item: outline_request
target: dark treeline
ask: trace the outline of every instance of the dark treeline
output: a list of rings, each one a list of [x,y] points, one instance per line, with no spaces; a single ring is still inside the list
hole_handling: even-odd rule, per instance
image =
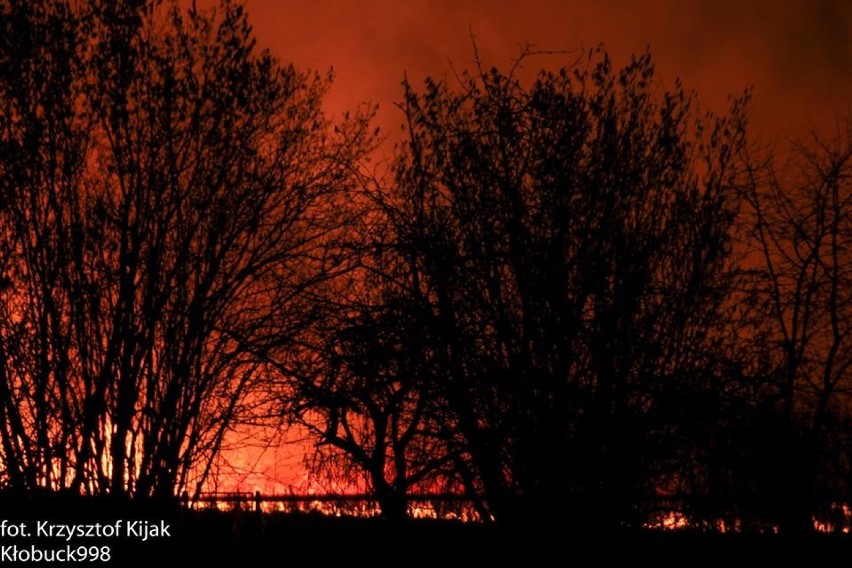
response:
[[[835,136],[767,146],[747,138],[747,93],[719,117],[702,112],[693,93],[656,83],[647,53],[616,69],[603,51],[595,49],[561,70],[522,82],[515,72],[477,67],[449,82],[405,83],[401,108],[405,129],[387,174],[370,175],[368,158],[377,141],[366,114],[331,123],[320,108],[331,78],[300,72],[256,48],[244,9],[228,0],[204,14],[167,1],[1,0],[0,15],[0,481],[8,488],[144,497],[202,491],[230,427],[260,421],[308,429],[316,445],[306,461],[316,475],[372,490],[387,518],[405,517],[408,493],[455,492],[472,498],[481,518],[504,523],[554,522],[589,527],[642,527],[661,501],[674,502],[697,526],[807,532],[818,518],[840,531],[852,498],[852,368],[852,122],[840,123]]]

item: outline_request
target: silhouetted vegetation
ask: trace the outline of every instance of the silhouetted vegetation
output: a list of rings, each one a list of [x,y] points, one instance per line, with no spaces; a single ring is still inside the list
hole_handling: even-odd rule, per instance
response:
[[[704,112],[680,83],[663,89],[646,52],[618,70],[601,48],[529,81],[481,64],[449,81],[403,84],[403,133],[386,176],[370,171],[367,157],[377,142],[367,112],[331,124],[320,108],[331,77],[302,72],[257,49],[243,7],[227,0],[211,11],[183,10],[175,1],[0,0],[0,486],[26,494],[47,491],[140,499],[201,492],[232,425],[298,426],[312,436],[305,462],[315,476],[373,493],[385,518],[395,523],[409,516],[408,495],[433,492],[465,495],[481,519],[505,526],[635,529],[679,521],[698,529],[810,532],[816,523],[839,532],[850,525],[852,329],[852,121],[842,123],[837,133],[767,149],[747,138],[747,92],[718,117]]]
[[[31,499],[18,508],[22,513],[13,517],[17,522],[48,518],[58,522],[97,522],[115,515],[167,520],[174,538],[143,542],[133,539],[112,540],[111,565],[144,566],[167,559],[174,563],[218,567],[243,566],[249,568],[268,566],[272,563],[291,562],[331,568],[357,559],[373,566],[398,566],[400,562],[427,565],[498,563],[508,558],[520,558],[532,565],[546,565],[554,560],[583,563],[586,557],[596,562],[628,562],[647,561],[675,565],[695,556],[711,562],[724,562],[734,558],[766,562],[779,561],[795,554],[811,557],[837,557],[849,552],[849,541],[818,535],[792,542],[777,535],[740,534],[725,535],[703,532],[647,532],[643,534],[616,532],[606,535],[606,546],[601,546],[601,534],[585,532],[567,534],[558,527],[507,527],[495,524],[461,523],[455,521],[418,519],[402,525],[375,518],[333,517],[322,515],[268,513],[260,516],[244,511],[191,510],[169,511],[132,502],[120,504],[103,498],[75,499],[54,497],[49,501],[40,503]],[[7,510],[16,504],[0,497],[0,506]]]
[[[603,53],[593,53],[588,60],[555,74],[543,73],[528,90],[514,76],[487,69],[463,78],[458,88],[429,81],[421,95],[406,84],[405,110],[409,136],[399,153],[393,188],[372,190],[379,227],[368,267],[373,304],[361,302],[347,324],[334,326],[328,358],[339,365],[320,377],[316,402],[326,407],[326,430],[320,435],[370,472],[371,480],[387,474],[404,492],[405,465],[419,465],[425,447],[436,475],[478,497],[486,517],[515,521],[576,516],[579,522],[642,523],[636,507],[660,489],[671,490],[696,466],[683,414],[707,392],[718,393],[728,381],[730,314],[725,303],[735,279],[731,235],[738,205],[736,153],[744,140],[743,104],[738,101],[728,118],[696,121],[692,98],[680,89],[656,97],[652,92],[652,66],[647,54],[618,72]],[[346,431],[352,423],[369,431],[356,439]],[[385,463],[403,453],[402,465]]]
[[[65,2],[50,1],[0,3],[0,186],[2,190],[2,261],[4,284],[0,306],[0,435],[5,483],[18,488],[68,488],[94,494],[170,495],[200,489],[230,423],[244,415],[260,371],[248,345],[274,325],[276,337],[290,336],[306,324],[312,309],[303,303],[314,286],[336,270],[334,260],[323,256],[341,223],[344,200],[339,198],[353,182],[350,166],[368,147],[364,120],[356,119],[332,132],[319,104],[330,79],[300,72],[255,49],[243,8],[226,1],[214,13],[183,12],[175,2]]]

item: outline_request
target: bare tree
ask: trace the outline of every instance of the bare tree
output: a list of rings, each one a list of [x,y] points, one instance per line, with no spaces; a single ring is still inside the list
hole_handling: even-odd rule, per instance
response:
[[[369,290],[342,296],[335,321],[319,335],[310,368],[293,392],[322,443],[336,447],[359,470],[367,473],[378,496],[401,495],[427,471],[435,485],[463,486],[479,505],[482,517],[508,521],[575,518],[580,523],[642,522],[634,515],[645,498],[668,480],[694,469],[694,455],[677,462],[669,449],[673,431],[684,437],[677,406],[724,381],[730,335],[728,296],[735,278],[730,231],[737,212],[735,152],[744,137],[744,100],[735,101],[730,115],[720,119],[696,120],[692,97],[679,88],[655,97],[649,55],[639,57],[621,71],[614,71],[606,55],[597,51],[558,73],[541,73],[529,88],[513,75],[482,68],[460,77],[457,88],[428,79],[421,94],[407,84],[403,109],[407,128],[391,186],[371,183],[366,192],[373,206],[359,269],[368,275],[354,280]]]
[[[692,98],[679,87],[656,98],[651,87],[653,68],[647,54],[617,72],[605,55],[594,51],[589,58],[557,73],[542,73],[529,89],[513,76],[482,68],[461,78],[458,90],[428,80],[422,95],[408,88],[404,107],[409,131],[398,168],[398,255],[417,268],[421,280],[412,305],[425,298],[429,307],[419,325],[438,341],[428,349],[442,371],[438,385],[475,483],[484,491],[492,515],[502,520],[576,517],[579,522],[639,522],[630,515],[660,480],[650,475],[662,462],[661,450],[669,392],[718,378],[722,356],[718,346],[732,274],[730,229],[736,214],[734,151],[744,138],[743,101],[736,101],[730,115],[697,127]]]
[[[826,451],[838,430],[838,420],[848,416],[852,355],[850,318],[852,307],[852,273],[850,269],[850,215],[852,208],[852,123],[847,119],[833,138],[814,136],[811,140],[794,143],[782,153],[752,152],[747,156],[749,179],[743,190],[748,206],[749,245],[754,306],[763,319],[760,356],[771,362],[770,375],[775,386],[778,455],[768,457],[776,488],[771,498],[780,504],[780,522],[786,531],[799,532],[812,530],[812,517],[817,507],[839,499],[837,494],[820,497],[816,479],[825,473]]]
[[[459,487],[453,467],[460,454],[449,445],[447,416],[438,405],[437,392],[428,386],[435,382],[439,371],[428,357],[421,356],[431,343],[406,297],[411,281],[400,274],[403,280],[389,281],[389,272],[377,273],[371,270],[380,265],[389,268],[382,260],[373,265],[376,256],[386,257],[387,249],[374,241],[372,254],[365,251],[359,262],[371,269],[353,271],[348,275],[346,293],[339,304],[322,320],[323,325],[315,328],[315,339],[310,348],[310,356],[302,355],[288,370],[286,414],[314,434],[317,443],[314,454],[308,456],[308,464],[315,475],[332,474],[336,486],[365,487],[375,495],[384,517],[396,523],[408,515],[408,493],[451,490]]]
[[[77,96],[83,88],[81,36],[70,7],[64,4],[5,2],[0,5],[2,53],[0,67],[0,142],[2,149],[0,172],[3,196],[2,240],[4,281],[0,354],[0,389],[2,393],[0,416],[6,482],[20,488],[65,487],[73,464],[73,452],[81,410],[76,394],[71,355],[74,339],[68,322],[67,291],[63,278],[69,262],[68,246],[72,236],[69,215],[80,203],[69,197],[80,194],[89,142],[89,121],[76,112]]]
[[[334,269],[323,251],[338,229],[354,165],[370,144],[365,117],[357,116],[333,130],[319,107],[330,78],[302,73],[257,50],[242,6],[225,0],[213,12],[183,11],[175,2],[12,2],[4,5],[4,24],[9,33],[2,79],[3,142],[15,148],[0,165],[9,201],[6,210],[9,276],[22,282],[7,295],[4,337],[24,337],[18,357],[8,358],[3,436],[9,463],[35,462],[29,485],[51,486],[51,478],[80,492],[169,496],[191,484],[198,491],[229,425],[252,399],[259,368],[250,345],[274,326],[279,337],[293,336],[305,320],[301,312],[305,296]],[[10,482],[20,483],[18,472],[8,471]],[[42,76],[56,82],[43,87]]]

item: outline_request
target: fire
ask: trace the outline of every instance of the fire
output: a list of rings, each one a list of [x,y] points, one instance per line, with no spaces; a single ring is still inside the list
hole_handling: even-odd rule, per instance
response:
[[[691,524],[689,518],[680,511],[672,510],[654,514],[643,526],[645,529],[662,530],[681,530],[690,528]]]
[[[813,526],[815,531],[821,533],[836,533],[849,534],[850,530],[850,524],[852,524],[852,507],[845,503],[839,504],[834,502],[829,509],[829,513],[828,518],[823,517],[819,518],[815,516],[812,519]]]

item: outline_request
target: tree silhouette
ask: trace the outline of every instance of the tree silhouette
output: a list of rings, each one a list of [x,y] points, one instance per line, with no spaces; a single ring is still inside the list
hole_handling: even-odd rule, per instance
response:
[[[763,324],[758,329],[758,355],[771,363],[767,373],[774,384],[772,414],[776,427],[773,453],[764,457],[770,470],[766,475],[770,499],[776,503],[776,519],[787,532],[799,533],[813,530],[812,516],[821,508],[848,498],[837,485],[846,475],[829,469],[844,436],[843,420],[848,420],[850,373],[852,358],[850,276],[849,263],[852,156],[852,129],[847,118],[834,138],[816,137],[795,143],[782,154],[760,151],[748,153],[749,177],[744,189],[749,230],[745,244],[750,252],[752,303]]]
[[[333,443],[350,412],[372,427],[365,443],[350,436],[336,446],[368,471],[371,463],[364,453],[380,435],[364,394],[401,392],[418,404],[403,410],[409,424],[422,419],[421,407],[434,414],[420,429],[420,440],[441,440],[432,458],[444,458],[453,468],[439,476],[445,484],[460,483],[480,502],[484,518],[511,521],[573,518],[580,523],[638,523],[637,507],[667,480],[684,478],[695,460],[679,461],[671,447],[681,402],[724,379],[730,328],[727,301],[733,280],[730,231],[737,211],[735,152],[744,134],[743,101],[735,102],[730,116],[697,121],[692,98],[679,87],[655,97],[650,56],[644,55],[617,72],[603,52],[597,52],[558,73],[541,73],[528,89],[514,75],[481,68],[460,78],[457,88],[428,79],[422,94],[407,84],[404,105],[407,135],[401,148],[392,189],[370,188],[380,235],[374,242],[381,254],[365,257],[366,267],[383,293],[370,304],[374,312],[355,311],[326,360],[345,360],[347,382],[341,383],[339,367],[309,384],[316,390],[302,394],[327,412],[321,439]]]
[[[536,55],[528,49],[508,72],[476,66],[448,81],[404,82],[402,138],[386,177],[370,178],[365,163],[377,140],[364,110],[333,124],[321,110],[332,77],[298,71],[257,48],[242,5],[225,0],[209,11],[183,10],[177,0],[0,0],[0,488],[149,498],[202,492],[232,425],[294,426],[311,434],[305,460],[315,477],[330,476],[337,490],[370,490],[389,521],[406,518],[412,493],[449,492],[469,497],[482,521],[612,529],[641,528],[676,507],[696,526],[810,532],[816,519],[839,532],[849,525],[852,341],[852,225],[852,126],[847,118],[836,135],[796,142],[782,152],[745,145],[747,93],[723,117],[700,113],[694,94],[658,83],[647,52],[617,70],[602,49],[591,50],[565,68],[523,81],[519,70]]]
[[[302,326],[300,298],[331,269],[321,250],[341,223],[339,196],[351,185],[351,165],[370,144],[360,116],[332,131],[319,106],[330,78],[304,74],[257,50],[242,6],[224,0],[214,12],[182,11],[175,2],[7,2],[1,6],[3,38],[0,74],[0,175],[4,197],[4,263],[7,281],[3,296],[1,434],[7,482],[20,487],[70,488],[89,493],[172,495],[193,483],[197,491],[231,421],[242,413],[260,371],[249,345],[274,324],[280,337]]]
[[[285,412],[313,434],[318,442],[314,454],[308,456],[308,465],[317,475],[328,474],[334,486],[366,486],[376,497],[384,517],[397,522],[407,516],[407,494],[417,490],[426,493],[458,488],[453,466],[460,456],[448,447],[446,419],[450,419],[430,385],[439,375],[434,363],[421,357],[421,349],[428,349],[429,340],[423,337],[424,331],[399,287],[409,284],[405,274],[395,274],[400,280],[389,282],[387,272],[380,274],[364,269],[349,272],[345,295],[314,329],[316,338],[311,344],[309,358],[303,352],[287,370],[288,382]],[[363,265],[406,268],[385,253],[388,249],[378,236],[385,231],[374,229],[371,242],[358,258]]]

